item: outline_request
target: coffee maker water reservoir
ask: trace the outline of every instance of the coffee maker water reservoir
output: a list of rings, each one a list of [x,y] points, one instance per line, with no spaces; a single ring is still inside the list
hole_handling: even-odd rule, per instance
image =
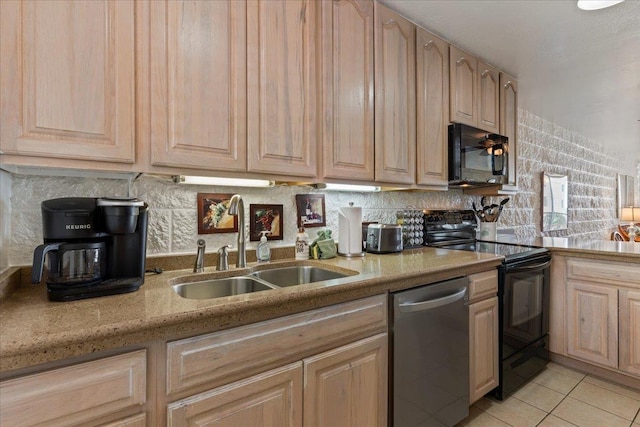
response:
[[[35,248],[32,275],[32,283],[41,283],[46,258],[47,272],[46,282],[49,299],[55,301],[64,301],[137,291],[144,281],[148,216],[148,206],[143,202],[136,199],[94,198],[77,198],[73,197],[48,200],[41,203],[42,212],[44,244]]]

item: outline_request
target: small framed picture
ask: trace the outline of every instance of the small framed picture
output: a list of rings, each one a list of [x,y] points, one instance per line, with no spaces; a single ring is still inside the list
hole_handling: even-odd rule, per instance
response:
[[[283,240],[283,205],[267,204],[250,204],[249,214],[250,220],[250,241],[259,241],[261,236],[261,231],[267,231],[271,232],[266,235],[268,240]]]
[[[298,194],[296,197],[296,201],[298,220],[298,226],[309,227],[320,227],[326,225],[325,210],[325,200],[323,194]]]
[[[198,234],[230,233],[238,231],[238,221],[237,216],[228,215],[228,207],[232,194],[197,193]]]

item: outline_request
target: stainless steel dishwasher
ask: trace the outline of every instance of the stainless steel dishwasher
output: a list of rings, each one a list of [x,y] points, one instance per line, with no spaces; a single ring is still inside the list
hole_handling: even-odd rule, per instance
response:
[[[469,345],[468,278],[465,277],[424,286],[392,294],[391,316],[392,320],[392,363],[391,382],[393,399],[391,413],[393,427],[434,426],[452,426],[468,416],[469,396]]]

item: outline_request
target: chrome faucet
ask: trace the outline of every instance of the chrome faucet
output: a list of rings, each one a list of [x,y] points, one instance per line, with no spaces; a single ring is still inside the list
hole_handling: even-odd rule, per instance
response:
[[[234,216],[238,215],[238,225],[237,248],[238,253],[236,267],[241,268],[246,267],[246,245],[245,241],[246,237],[245,232],[244,203],[242,197],[238,194],[234,194],[230,200],[228,210],[228,214]]]

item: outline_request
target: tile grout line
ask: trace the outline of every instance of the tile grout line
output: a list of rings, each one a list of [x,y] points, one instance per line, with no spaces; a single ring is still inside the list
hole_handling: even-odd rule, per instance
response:
[[[569,397],[570,393],[574,391],[589,375],[585,373],[585,375],[565,396],[547,415],[551,415],[554,410],[563,402]],[[607,413],[615,416],[626,421],[629,421],[619,415],[598,407],[587,402],[581,400],[574,397],[570,397],[577,401]],[[586,382],[586,383],[610,392],[617,394],[621,396],[628,397],[621,394],[604,388],[592,383]],[[564,419],[557,415],[553,415],[556,417],[570,424],[575,425],[569,421]],[[630,421],[629,427],[633,427],[634,422],[635,418]],[[640,408],[636,414],[636,418],[640,412]]]
[[[636,399],[623,394],[613,390],[608,389],[592,383],[585,381],[585,383],[595,387],[628,399],[640,402]],[[582,400],[572,396],[572,399],[583,403],[598,409],[602,411],[615,416],[622,419],[627,420],[627,419],[620,415],[594,405],[588,402]],[[640,407],[634,416],[631,420],[629,427],[633,427],[634,422],[636,418],[640,412]],[[589,377],[588,373],[583,380],[582,379],[574,389],[587,378]],[[593,377],[606,382],[605,380],[595,376]],[[566,396],[569,397],[569,395]]]
[[[547,414],[537,425],[539,425],[550,415],[552,415],[552,412],[568,397],[571,392],[576,389],[581,382],[587,377],[586,373],[581,380],[570,390],[564,396],[551,410]],[[556,417],[574,426],[578,427],[580,426],[577,426],[571,422],[562,418],[557,415],[553,416]],[[557,390],[550,389],[549,387],[545,387],[544,385],[538,384],[538,385],[549,389],[557,392]]]

